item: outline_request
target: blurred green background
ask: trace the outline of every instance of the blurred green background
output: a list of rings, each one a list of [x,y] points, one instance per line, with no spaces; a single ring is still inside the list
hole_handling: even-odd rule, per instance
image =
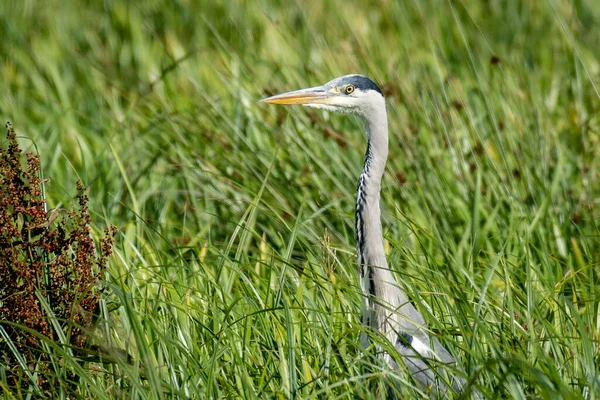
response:
[[[390,125],[390,156],[382,190],[384,232],[391,267],[424,314],[431,329],[458,360],[459,368],[488,398],[598,398],[599,263],[600,133],[600,4],[593,0],[553,1],[341,1],[26,1],[0,3],[0,116],[12,122],[24,148],[40,152],[50,208],[72,206],[78,178],[87,186],[96,235],[110,223],[120,227],[94,342],[130,353],[133,363],[65,363],[54,370],[58,395],[88,398],[371,398],[373,383],[400,378],[408,398],[424,395],[401,371],[396,378],[359,354],[360,299],[353,241],[354,184],[362,165],[366,139],[356,118],[258,103],[268,94],[321,84],[341,74],[364,73],[379,83],[387,96]],[[24,380],[22,392],[5,389],[18,398],[31,390]],[[75,371],[75,384],[64,370]]]

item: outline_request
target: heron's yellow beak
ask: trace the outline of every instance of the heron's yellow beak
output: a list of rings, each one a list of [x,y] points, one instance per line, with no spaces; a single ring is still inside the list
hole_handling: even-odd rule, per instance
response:
[[[313,87],[315,88],[302,89],[273,96],[260,100],[263,102],[271,104],[282,104],[286,105],[293,104],[329,104],[332,93],[327,89],[323,87]]]

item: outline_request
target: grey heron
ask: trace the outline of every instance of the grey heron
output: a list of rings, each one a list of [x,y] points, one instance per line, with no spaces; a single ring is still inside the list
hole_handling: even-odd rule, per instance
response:
[[[437,366],[444,364],[454,367],[455,360],[436,338],[429,335],[423,316],[411,303],[389,269],[384,249],[380,210],[380,189],[388,155],[388,124],[385,98],[379,86],[367,77],[354,74],[337,78],[321,86],[298,90],[266,98],[261,101],[272,104],[298,104],[333,111],[358,115],[364,122],[368,137],[363,169],[359,177],[356,193],[355,224],[355,238],[361,285],[363,293],[363,323],[379,331],[397,350],[413,378],[434,396],[447,396],[449,386],[460,393],[465,387],[465,379],[450,373],[447,377],[449,385],[439,378],[443,375]],[[383,352],[385,363],[395,370],[398,366],[397,362],[387,353]]]

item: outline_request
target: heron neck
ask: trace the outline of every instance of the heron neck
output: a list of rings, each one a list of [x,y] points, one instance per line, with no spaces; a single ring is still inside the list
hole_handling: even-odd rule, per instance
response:
[[[388,134],[387,115],[384,103],[383,106],[370,113],[368,118],[365,118],[365,126],[368,136],[368,143],[362,172],[359,178],[357,190],[356,215],[356,241],[359,265],[367,266],[374,266],[378,270],[387,270],[387,262],[385,256],[381,222],[380,197],[381,181],[384,173],[388,152]]]

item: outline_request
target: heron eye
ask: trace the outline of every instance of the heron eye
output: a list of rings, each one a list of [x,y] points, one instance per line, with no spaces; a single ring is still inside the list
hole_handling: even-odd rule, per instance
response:
[[[350,94],[354,92],[355,88],[355,87],[351,85],[346,85],[348,86],[345,86],[344,90],[346,94]]]

